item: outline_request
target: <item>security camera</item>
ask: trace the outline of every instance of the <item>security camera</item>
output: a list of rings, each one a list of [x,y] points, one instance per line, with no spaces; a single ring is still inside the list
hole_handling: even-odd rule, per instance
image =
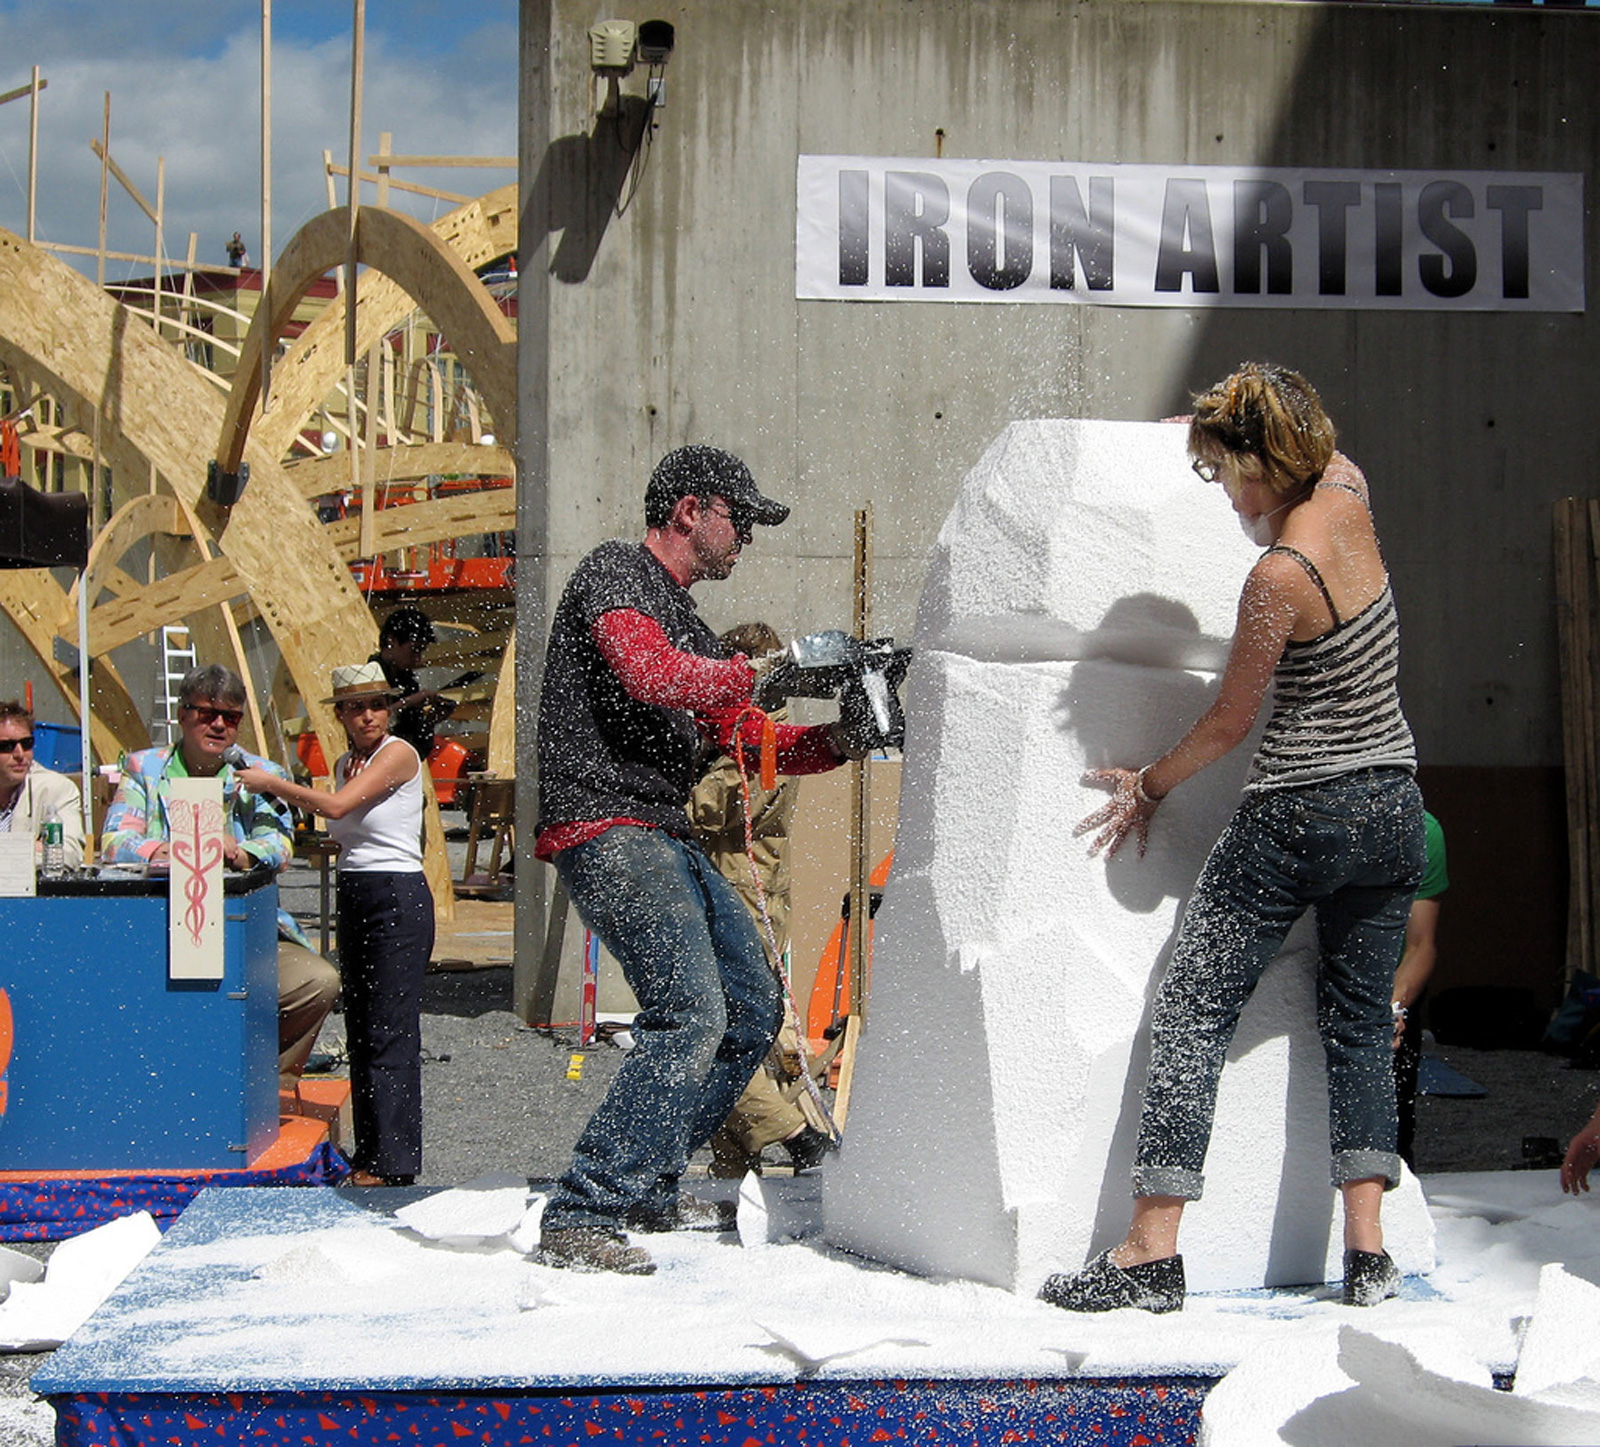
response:
[[[670,22],[657,19],[644,21],[637,28],[637,51],[639,60],[648,66],[662,66],[666,64],[674,47],[675,35],[674,27]]]
[[[615,78],[626,75],[633,69],[635,46],[638,28],[632,20],[602,20],[588,30],[591,52],[591,68],[595,73]]]

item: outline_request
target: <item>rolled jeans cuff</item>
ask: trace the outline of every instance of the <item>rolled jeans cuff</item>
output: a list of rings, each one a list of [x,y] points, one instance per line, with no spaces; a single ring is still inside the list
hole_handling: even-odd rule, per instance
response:
[[[1135,1165],[1132,1174],[1133,1193],[1135,1197],[1164,1196],[1188,1200],[1198,1200],[1202,1197],[1204,1181],[1203,1173],[1177,1166]]]
[[[1397,1153],[1368,1149],[1353,1149],[1334,1152],[1331,1163],[1331,1184],[1338,1188],[1349,1182],[1379,1177],[1383,1177],[1385,1191],[1393,1190],[1399,1185],[1401,1173],[1401,1158]]]

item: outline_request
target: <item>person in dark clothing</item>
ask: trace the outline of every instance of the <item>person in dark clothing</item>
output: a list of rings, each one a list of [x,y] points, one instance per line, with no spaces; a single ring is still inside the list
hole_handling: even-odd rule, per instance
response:
[[[454,713],[455,701],[422,686],[416,670],[423,665],[424,655],[436,636],[432,621],[418,608],[406,604],[391,612],[380,627],[379,650],[368,659],[381,665],[387,682],[398,695],[391,731],[412,745],[426,765],[434,749],[436,725]]]
[[[543,1265],[648,1275],[655,1263],[623,1230],[728,1229],[729,1212],[679,1193],[678,1182],[690,1156],[721,1124],[773,1043],[780,1021],[781,992],[748,909],[694,838],[686,803],[706,760],[739,739],[758,749],[763,720],[748,707],[773,659],[731,653],[699,616],[688,589],[697,582],[728,578],[757,525],[781,524],[790,509],[762,495],[743,461],[717,448],[689,445],[662,458],[646,489],[644,542],[605,542],[579,563],[557,607],[548,647],[538,726],[540,809],[535,852],[554,865],[582,919],[618,960],[641,1008],[632,1027],[636,1042],[585,1130],[543,1214],[539,1258]],[[871,749],[851,723],[811,726],[776,725],[777,766],[787,774],[824,771]]]

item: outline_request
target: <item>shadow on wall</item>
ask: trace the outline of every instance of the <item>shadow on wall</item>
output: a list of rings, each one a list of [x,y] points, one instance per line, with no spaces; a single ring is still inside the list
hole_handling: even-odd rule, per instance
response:
[[[611,220],[625,208],[624,193],[630,178],[648,159],[648,148],[642,146],[650,123],[651,103],[642,97],[621,96],[616,114],[597,116],[590,134],[562,136],[552,141],[522,207],[521,248],[525,256],[536,250],[540,234],[530,223],[534,217],[546,217],[548,234],[561,233],[550,263],[551,276],[572,285],[587,280]]]

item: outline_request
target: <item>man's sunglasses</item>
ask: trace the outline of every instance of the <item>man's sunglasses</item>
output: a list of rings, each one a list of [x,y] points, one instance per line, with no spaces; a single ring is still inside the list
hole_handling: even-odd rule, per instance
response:
[[[231,709],[202,705],[185,705],[189,712],[193,713],[202,726],[207,725],[219,719],[230,728],[236,728],[240,725],[244,712],[239,709]]]
[[[19,749],[25,752],[33,752],[35,745],[35,736],[31,733],[14,739],[0,740],[0,753],[13,753]]]

